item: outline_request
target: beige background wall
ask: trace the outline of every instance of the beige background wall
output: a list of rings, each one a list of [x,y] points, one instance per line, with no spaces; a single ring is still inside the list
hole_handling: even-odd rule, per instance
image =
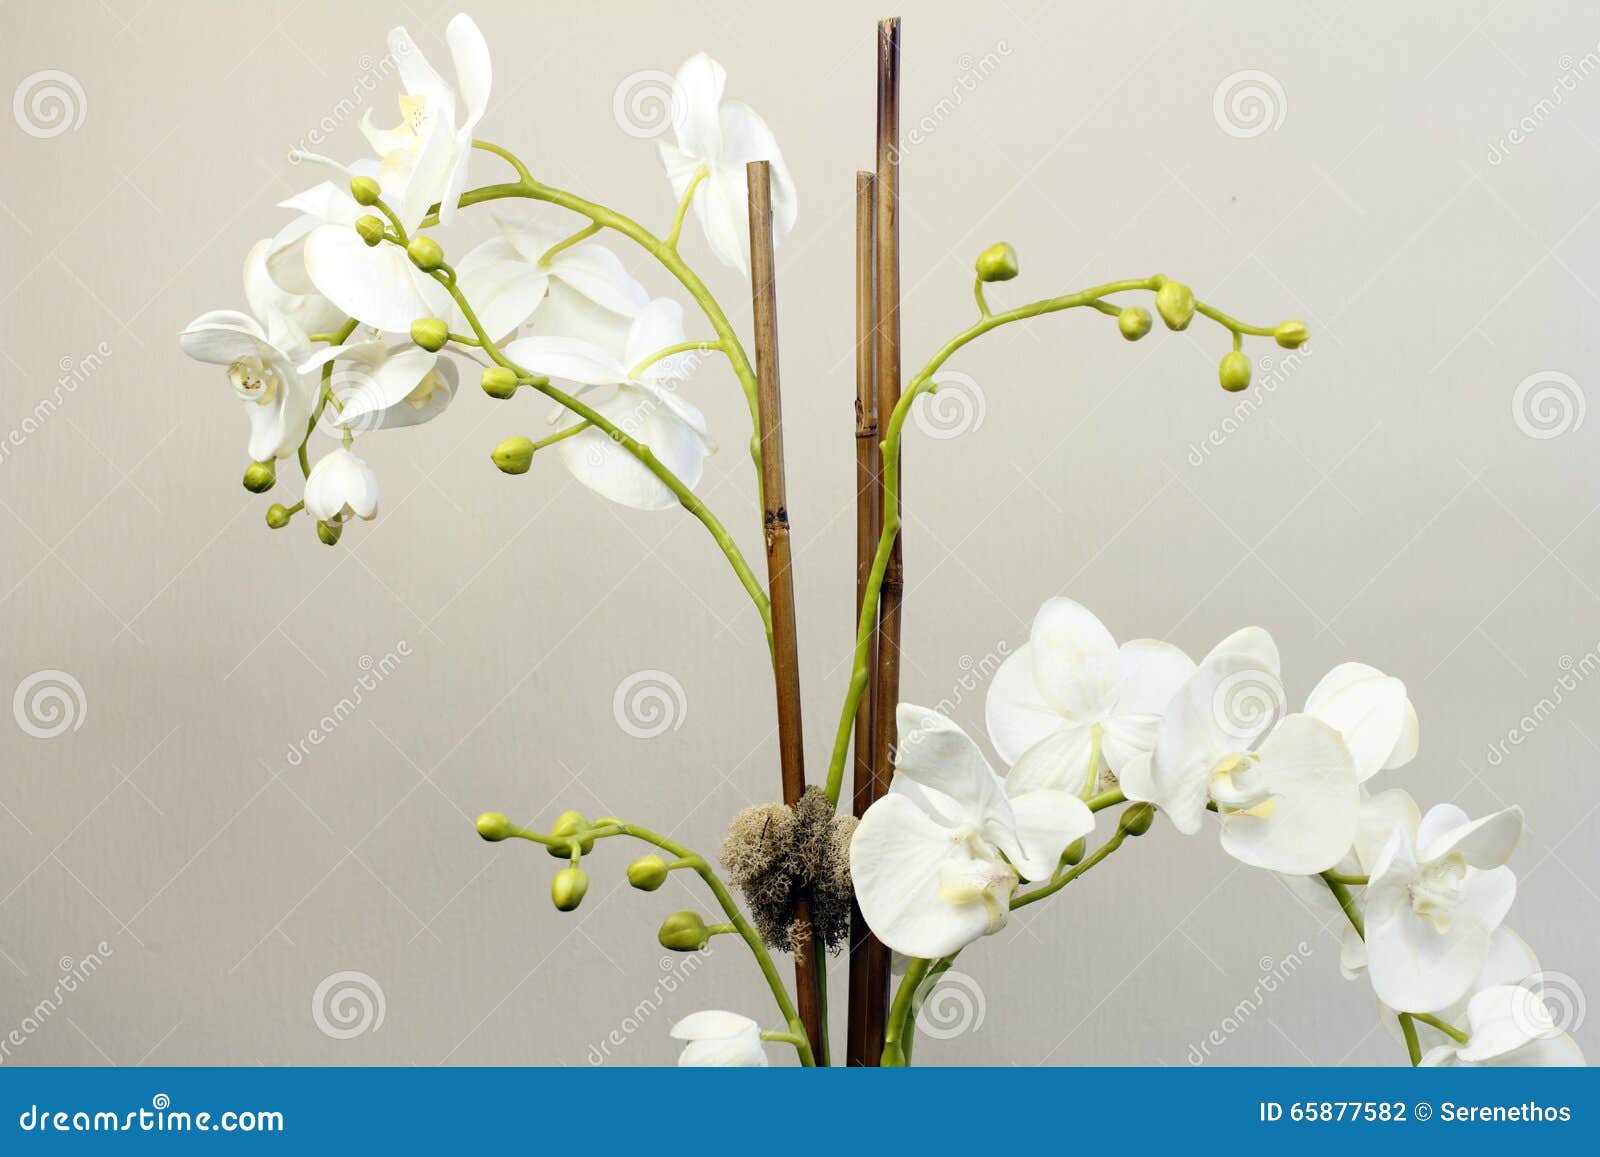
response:
[[[725,942],[692,966],[663,958],[652,932],[665,911],[697,901],[683,883],[649,897],[622,885],[623,849],[594,856],[592,894],[575,916],[550,909],[545,855],[476,840],[477,811],[625,813],[710,850],[733,810],[777,794],[772,709],[758,621],[699,527],[680,513],[624,513],[575,486],[553,458],[510,480],[486,460],[501,437],[542,428],[543,408],[464,393],[441,422],[371,441],[385,509],[329,551],[304,526],[269,534],[262,499],[240,490],[245,424],[220,373],[181,358],[175,334],[202,309],[240,306],[239,261],[283,220],[274,203],[310,182],[282,156],[332,117],[332,152],[361,147],[340,101],[359,91],[390,121],[394,83],[364,93],[391,23],[404,21],[442,68],[446,7],[427,4],[7,3],[0,73],[8,93],[44,69],[68,73],[69,122],[5,118],[0,293],[0,556],[5,696],[43,671],[66,672],[70,726],[51,739],[0,726],[0,1037],[52,1004],[4,1063],[647,1063],[672,1059],[671,1020],[700,1006],[767,1013],[751,964]],[[1600,548],[1593,393],[1600,300],[1600,15],[1588,4],[1104,5],[905,3],[905,110],[905,347],[917,362],[970,318],[970,259],[998,238],[1018,246],[1025,276],[993,296],[1006,303],[1160,269],[1247,319],[1308,318],[1317,337],[1296,366],[1267,342],[1244,417],[1213,383],[1224,336],[1204,324],[1128,347],[1096,316],[1059,317],[998,334],[957,360],[965,432],[909,440],[905,694],[981,725],[981,678],[1046,597],[1066,592],[1095,607],[1119,637],[1164,636],[1196,653],[1247,621],[1277,633],[1295,700],[1335,661],[1360,657],[1406,678],[1423,720],[1423,756],[1392,781],[1478,814],[1516,799],[1528,809],[1514,926],[1580,997],[1599,944]],[[498,75],[484,135],[518,149],[541,175],[663,226],[673,206],[650,143],[620,128],[613,102],[626,81],[709,49],[779,136],[801,192],[800,224],[779,255],[792,511],[798,542],[808,758],[820,775],[842,691],[851,624],[851,174],[871,157],[873,9],[850,3],[478,4]],[[926,1063],[1400,1063],[1364,987],[1338,979],[1335,938],[1278,883],[1164,827],[1105,869],[963,955],[950,1037],[919,1050]],[[747,551],[760,554],[742,401],[726,368],[712,365],[690,388],[723,440],[703,487]],[[618,687],[650,670],[667,673],[673,723],[654,739],[629,734],[613,714]],[[383,1021],[346,1037],[313,1000],[347,971],[382,993]],[[744,290],[691,229],[686,249],[744,328]],[[1265,121],[1228,113],[1228,78],[1266,95]],[[358,709],[331,727],[322,721],[366,679]],[[1576,1032],[1593,1057],[1600,1040],[1594,1017]],[[617,246],[657,292],[670,286]]]

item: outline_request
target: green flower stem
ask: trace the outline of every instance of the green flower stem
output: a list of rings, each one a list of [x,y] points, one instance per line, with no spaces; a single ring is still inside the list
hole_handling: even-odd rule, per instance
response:
[[[722,341],[686,341],[663,348],[654,352],[627,371],[630,379],[637,379],[642,371],[668,357],[688,352],[720,351],[724,349]]]
[[[576,435],[586,429],[591,428],[591,424],[586,420],[563,429],[554,434],[533,443],[533,451],[537,451]]]
[[[934,962],[923,958],[914,958],[910,962],[893,999],[888,1015],[884,1046],[880,1061],[880,1067],[906,1067],[908,1059],[908,1038],[911,1032],[910,1013],[914,995]]]
[[[1112,806],[1122,803],[1127,802],[1127,798],[1120,788],[1112,788],[1088,798],[1085,802],[1091,812],[1098,812]]]
[[[1321,874],[1325,881],[1347,886],[1366,886],[1369,882],[1369,877],[1365,875],[1358,875],[1342,874],[1330,870]]]
[[[771,990],[779,1011],[794,1038],[792,1042],[802,1065],[810,1067],[815,1063],[802,1023],[769,953],[723,883],[702,856],[690,849],[650,829],[613,818],[608,818],[572,837],[554,837],[512,825],[510,835],[551,847],[571,848],[590,838],[598,840],[620,835],[635,838],[667,852],[702,878],[728,919],[728,923],[750,949]]]
[[[1099,770],[1102,742],[1102,725],[1098,723],[1091,726],[1091,749],[1084,783],[1078,795],[1086,801],[1094,796],[1099,779]]]
[[[1104,304],[1100,299],[1112,294],[1135,291],[1156,292],[1163,280],[1157,276],[1115,281],[1067,295],[1045,299],[998,313],[988,314],[948,341],[908,383],[888,420],[880,449],[883,465],[884,494],[882,531],[859,613],[851,677],[836,734],[826,782],[827,798],[837,806],[856,713],[868,677],[867,660],[871,636],[876,624],[876,610],[889,556],[899,528],[899,454],[904,422],[918,394],[937,389],[931,378],[951,356],[973,341],[1000,326],[1054,312],[1081,307],[1101,308]],[[1195,308],[1233,331],[1269,336],[1274,330],[1247,326],[1199,302]]]
[[[698,186],[710,174],[707,166],[702,166],[697,169],[679,202],[671,229],[665,243],[675,252],[679,242],[687,214]]]
[[[1276,328],[1252,326],[1237,320],[1217,309],[1197,300],[1195,306],[1196,311],[1228,329],[1237,335],[1268,337],[1274,336]]]
[[[332,395],[331,380],[334,366],[331,360],[322,367],[318,402],[308,422],[306,434],[298,449],[297,455],[304,477],[309,479],[310,471],[308,448],[309,439],[314,431],[327,404],[331,401],[337,412],[343,405]],[[331,333],[311,335],[311,340],[333,345],[342,345],[356,329],[358,324],[356,319],[350,318],[337,330]]]
[[[974,280],[974,297],[980,313],[980,317],[986,318],[992,316],[992,312],[987,302],[984,291],[984,281],[979,278]]]
[[[540,267],[545,268],[549,267],[554,257],[565,250],[585,240],[601,231],[601,225],[593,223],[577,231],[553,245],[540,256],[538,263]]]
[[[602,431],[636,458],[676,496],[682,506],[702,522],[727,558],[761,617],[770,649],[772,632],[770,604],[767,595],[741,552],[717,517],[691,489],[657,458],[651,449],[630,436],[593,408],[549,383],[546,377],[532,373],[508,359],[485,330],[458,285],[453,268],[445,264],[433,273],[434,278],[446,288],[466,319],[485,352],[498,364],[511,370],[535,388]]]
[[[789,1032],[771,1031],[761,1031],[760,1037],[763,1041],[788,1043],[798,1048],[804,1039],[802,1035]]]
[[[1468,1034],[1434,1015],[1421,1013],[1399,1013],[1398,1017],[1413,1068],[1420,1064],[1422,1053],[1414,1022],[1420,1021],[1442,1032],[1459,1043],[1465,1043],[1469,1038]],[[1364,939],[1365,935],[1363,920],[1346,885],[1358,879],[1365,885],[1366,878],[1343,876],[1329,870],[1319,874],[1357,933]]]
[[[1010,902],[1010,909],[1014,911],[1056,893],[1106,859],[1121,846],[1127,837],[1126,833],[1119,827],[1105,843],[1087,858],[1067,872],[1054,876],[1047,884],[1022,894],[1013,896]]]
[[[914,993],[906,1014],[907,1020],[901,1036],[901,1048],[905,1063],[908,1067],[912,1063],[914,1046],[916,1042],[915,1019],[920,1006]],[[940,976],[949,970],[959,954],[959,950],[933,963],[919,988],[926,984],[930,993]]]

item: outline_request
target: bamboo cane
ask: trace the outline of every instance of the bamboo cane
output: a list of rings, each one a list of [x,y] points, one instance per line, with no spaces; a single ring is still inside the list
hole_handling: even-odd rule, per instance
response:
[[[771,609],[781,775],[784,803],[796,804],[805,790],[800,682],[790,532],[786,503],[772,227],[770,170],[767,161],[755,161],[747,165],[753,305],[765,535]],[[795,952],[797,1011],[818,1063],[827,1064],[827,1044],[815,943],[796,943]],[[797,921],[809,925],[809,902],[802,900],[796,911]]]
[[[867,586],[881,528],[882,484],[880,471],[878,398],[875,371],[875,247],[876,180],[873,172],[856,173],[856,418],[857,560],[855,613],[866,599]],[[846,1065],[875,1065],[881,1052],[884,1018],[881,1002],[887,990],[885,953],[855,907],[852,912]],[[872,697],[870,685],[859,701],[854,728],[853,812],[858,818],[874,800]],[[874,671],[872,651],[868,650],[868,671]]]

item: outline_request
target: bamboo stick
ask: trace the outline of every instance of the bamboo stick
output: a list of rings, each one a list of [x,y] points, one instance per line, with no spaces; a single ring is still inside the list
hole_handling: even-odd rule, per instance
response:
[[[855,619],[867,595],[867,586],[881,528],[882,489],[877,388],[875,372],[875,250],[876,174],[863,171],[856,177],[856,423],[857,557]],[[887,992],[886,982],[880,975],[888,964],[881,944],[871,933],[856,906],[852,913],[846,1065],[875,1065],[882,1050],[883,1009],[873,1010],[872,991]],[[859,818],[874,799],[871,684],[859,701],[854,728],[853,813]],[[868,672],[874,671],[873,652],[868,649]]]
[[[784,803],[796,804],[805,790],[800,682],[790,532],[786,504],[772,228],[770,167],[765,160],[747,164],[753,305],[765,535],[771,609],[781,775]],[[795,954],[797,1011],[818,1064],[827,1064],[827,1047],[816,946],[797,943]],[[796,911],[797,920],[809,923],[809,903],[802,900]]]
[[[876,371],[879,417],[885,420],[894,409],[901,394],[899,246],[899,125],[900,19],[890,18],[879,22],[877,101],[875,252]],[[897,739],[895,717],[899,696],[901,616],[903,589],[902,533],[894,540],[880,593],[872,709],[873,799],[881,798],[891,781]],[[872,1038],[868,1043],[873,1065],[879,1061],[888,1002],[888,951],[877,944],[882,966],[875,960],[864,995]]]

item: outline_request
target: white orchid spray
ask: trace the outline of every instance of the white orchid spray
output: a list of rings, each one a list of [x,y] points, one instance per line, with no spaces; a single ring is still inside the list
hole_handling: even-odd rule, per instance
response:
[[[1405,791],[1379,781],[1419,752],[1418,716],[1402,680],[1354,661],[1334,667],[1291,714],[1276,641],[1259,626],[1234,632],[1196,663],[1178,646],[1144,637],[1119,644],[1099,617],[1068,596],[1048,597],[988,688],[984,719],[997,760],[947,714],[899,701],[900,455],[908,415],[949,361],[995,329],[1066,312],[1111,317],[1127,341],[1209,320],[1228,336],[1217,379],[1228,392],[1249,387],[1246,337],[1297,349],[1309,336],[1302,321],[1257,327],[1231,317],[1166,275],[1132,277],[998,308],[988,298],[1021,276],[1017,251],[1001,242],[977,254],[971,291],[978,315],[907,376],[899,370],[897,89],[898,22],[880,25],[880,168],[857,207],[873,249],[858,257],[858,435],[858,604],[850,673],[824,777],[809,784],[799,763],[799,682],[777,396],[773,250],[798,219],[795,184],[766,120],[726,95],[727,72],[705,53],[686,60],[672,81],[673,137],[657,146],[674,196],[659,233],[589,196],[548,183],[512,151],[481,137],[493,73],[487,39],[467,15],[455,15],[444,31],[455,76],[446,82],[403,27],[388,34],[401,85],[398,125],[360,124],[369,155],[298,156],[325,178],[282,203],[289,219],[245,261],[245,311],[203,312],[178,338],[184,353],[221,368],[250,420],[245,487],[261,494],[279,485],[278,461],[298,460],[303,496],[265,512],[273,530],[311,519],[323,544],[378,516],[383,450],[399,431],[458,418],[464,369],[498,403],[538,397],[552,432],[504,439],[488,456],[508,476],[555,456],[593,496],[639,511],[683,509],[706,528],[762,622],[775,664],[784,799],[738,813],[716,860],[631,819],[564,812],[543,831],[488,811],[476,821],[482,839],[531,841],[564,862],[550,882],[554,907],[577,910],[590,890],[584,861],[621,839],[646,846],[625,870],[633,888],[655,893],[677,872],[708,896],[712,914],[688,907],[664,918],[655,940],[670,951],[699,952],[720,935],[741,941],[771,992],[776,1024],[720,1009],[687,1015],[671,1028],[685,1066],[767,1066],[767,1044],[785,1045],[803,1066],[833,1061],[824,1021],[827,950],[849,946],[853,955],[851,1064],[910,1064],[921,996],[968,946],[1002,929],[1012,911],[1054,898],[1164,819],[1186,837],[1210,827],[1233,860],[1285,876],[1328,917],[1346,921],[1341,970],[1370,981],[1383,1021],[1405,1043],[1413,1065],[1572,1064],[1583,1059],[1540,995],[1538,961],[1504,924],[1516,890],[1509,861],[1523,822],[1514,806],[1474,821],[1448,803],[1423,813]],[[697,403],[718,386],[705,363],[726,364],[747,405],[770,582],[763,586],[737,540],[698,491],[716,441]],[[681,251],[691,213],[724,279],[748,277],[756,331],[754,364],[721,302]],[[448,230],[474,206],[493,206],[494,234],[460,253]],[[629,270],[635,258],[671,282],[671,293],[653,293]],[[468,177],[475,153],[497,171],[481,186]],[[320,426],[341,444],[317,457],[310,440]],[[792,993],[773,958],[795,955]],[[888,951],[902,954],[891,1001]]]

